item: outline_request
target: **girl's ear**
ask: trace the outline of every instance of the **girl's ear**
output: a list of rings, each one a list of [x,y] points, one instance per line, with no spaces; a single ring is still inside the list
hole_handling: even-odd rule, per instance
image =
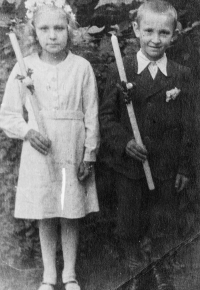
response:
[[[137,22],[133,21],[135,22],[132,22],[133,29],[136,36],[137,37],[141,36],[140,35],[139,27]]]

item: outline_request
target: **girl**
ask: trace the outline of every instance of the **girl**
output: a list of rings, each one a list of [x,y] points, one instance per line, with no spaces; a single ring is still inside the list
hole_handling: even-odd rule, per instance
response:
[[[61,235],[64,263],[62,278],[66,290],[81,290],[76,280],[75,267],[79,230],[78,219],[91,212],[99,211],[93,168],[93,164],[96,159],[96,153],[99,143],[97,92],[96,83],[93,71],[89,63],[81,57],[74,55],[69,49],[69,43],[73,40],[75,19],[70,7],[64,0],[46,0],[38,1],[26,0],[27,15],[30,19],[39,47],[38,53],[33,53],[24,59],[27,70],[31,69],[33,73],[31,77],[34,83],[35,93],[40,109],[40,113],[44,121],[48,138],[39,133],[38,127],[29,98],[30,92],[23,82],[19,81],[16,77],[21,72],[17,63],[14,68],[8,80],[1,108],[0,121],[0,126],[9,137],[24,139],[16,197],[15,218],[32,219],[37,219],[39,224],[39,231],[44,268],[43,281],[39,290],[53,290],[57,279],[55,259],[56,259],[57,225],[61,223]],[[52,183],[46,159],[48,154],[54,157],[56,180]],[[23,118],[23,105],[28,110],[28,124]]]

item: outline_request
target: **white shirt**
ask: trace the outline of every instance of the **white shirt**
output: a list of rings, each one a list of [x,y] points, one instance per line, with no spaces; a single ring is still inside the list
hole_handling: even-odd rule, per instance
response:
[[[159,68],[162,73],[166,76],[167,76],[167,59],[166,54],[162,55],[164,56],[158,60],[154,62],[150,61],[142,52],[141,49],[140,49],[137,54],[138,68],[138,74],[140,74],[148,65],[148,68],[153,79],[154,79]]]

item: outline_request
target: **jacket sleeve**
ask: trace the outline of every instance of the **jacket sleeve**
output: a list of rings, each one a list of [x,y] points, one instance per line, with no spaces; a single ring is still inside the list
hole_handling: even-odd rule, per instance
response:
[[[108,79],[103,97],[100,106],[100,122],[101,136],[103,141],[109,149],[109,150],[121,155],[125,152],[126,145],[134,136],[128,132],[122,125],[120,121],[121,112],[122,110],[120,102],[120,94],[116,86],[117,82],[120,82],[118,72],[116,66],[112,65],[108,73]]]
[[[196,142],[196,135],[195,130],[196,132],[195,119],[195,106],[194,101],[196,93],[196,86],[190,70],[188,69],[184,71],[182,80],[184,85],[183,86],[184,88],[182,102],[182,132],[183,130],[180,152],[178,173],[190,177],[193,173],[192,163],[192,159]]]
[[[95,76],[92,68],[90,64],[88,64],[84,77],[82,90],[83,92],[83,108],[85,128],[85,135],[86,133],[85,142],[85,146],[84,161],[89,161],[93,162],[96,161],[96,155],[99,147],[100,139],[99,129],[98,110],[98,97],[97,86]]]
[[[3,129],[7,136],[11,138],[24,139],[25,136],[29,130],[30,129],[23,117],[23,106],[25,102],[25,97],[23,87],[20,81],[16,79],[17,74],[20,74],[18,66],[18,64],[16,64],[13,69],[11,73],[7,82],[5,91],[1,107],[0,114],[0,128]]]

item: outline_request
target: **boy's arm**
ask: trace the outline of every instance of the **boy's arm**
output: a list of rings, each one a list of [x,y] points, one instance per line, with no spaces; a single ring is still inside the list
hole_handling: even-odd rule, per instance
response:
[[[196,86],[193,78],[191,73],[189,69],[186,69],[183,73],[183,79],[182,79],[184,90],[183,88],[183,93],[181,97],[182,99],[182,130],[183,130],[179,161],[178,174],[183,176],[190,177],[194,172],[193,173],[192,161],[192,157],[194,153],[194,147],[196,142],[195,138],[196,134],[195,133],[196,129],[195,122],[195,108],[194,101],[196,93]]]
[[[112,65],[108,73],[108,80],[106,84],[106,88],[102,99],[100,105],[100,111],[99,115],[101,136],[104,142],[111,150],[116,152],[121,155],[121,154],[125,153],[126,146],[131,139],[133,139],[133,134],[124,129],[120,122],[121,107],[119,96],[119,92],[115,84],[120,83],[120,82],[116,66]]]

